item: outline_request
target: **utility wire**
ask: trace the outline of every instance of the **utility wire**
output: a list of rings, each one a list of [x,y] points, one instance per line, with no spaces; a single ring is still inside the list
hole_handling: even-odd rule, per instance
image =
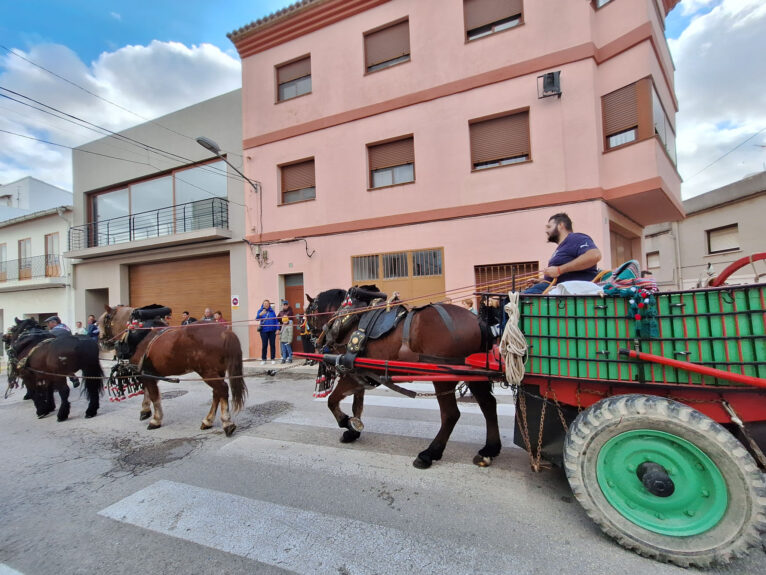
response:
[[[118,133],[63,111],[15,91],[0,86],[0,90],[13,94],[43,107],[39,108],[35,106],[4,94],[0,94],[0,96],[33,109],[91,130],[102,136],[110,137],[115,139],[138,147],[146,151],[154,153],[168,160],[181,164],[180,158],[185,163],[194,163],[194,160],[155,147]],[[232,179],[243,184],[246,180],[237,175],[231,175],[228,170],[210,166],[206,167],[202,166],[203,170]]]
[[[0,49],[3,49],[10,54],[67,83],[83,91],[92,96],[118,108],[131,114],[139,118],[144,121],[160,127],[175,134],[193,141],[195,138],[172,129],[154,120],[149,119],[135,112],[97,94],[59,74],[48,69],[25,57],[14,50],[0,44]],[[235,155],[242,157],[242,156],[233,152],[229,152]]]
[[[758,135],[762,132],[766,131],[766,126],[749,137],[739,144],[725,153],[721,156],[690,177],[685,180],[688,181],[703,172],[734,151]]]

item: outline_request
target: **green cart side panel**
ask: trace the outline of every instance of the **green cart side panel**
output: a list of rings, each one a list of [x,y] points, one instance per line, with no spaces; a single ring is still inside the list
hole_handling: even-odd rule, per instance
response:
[[[529,348],[526,368],[529,375],[545,375],[577,378],[585,380],[642,381],[669,383],[707,385],[733,385],[728,381],[658,364],[625,359],[618,354],[619,349],[634,349],[675,360],[692,362],[725,371],[766,378],[766,284],[656,293],[659,337],[637,339],[636,334],[636,321],[629,313],[629,304],[626,298],[591,296],[542,296],[522,295],[520,326],[527,339]]]

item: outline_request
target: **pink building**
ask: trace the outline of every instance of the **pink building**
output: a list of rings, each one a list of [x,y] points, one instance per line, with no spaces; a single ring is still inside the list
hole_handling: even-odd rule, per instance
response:
[[[472,292],[475,284],[544,266],[553,251],[542,230],[550,215],[564,210],[572,217],[575,230],[590,234],[603,253],[602,268],[642,255],[641,237],[644,225],[683,218],[675,156],[675,120],[674,69],[664,34],[664,18],[679,0],[305,0],[230,34],[243,62],[243,142],[246,175],[262,183],[259,195],[248,195],[247,228],[253,256],[247,260],[251,318],[262,300],[286,297],[303,309],[303,294],[360,283],[377,283],[382,289],[434,301]]]

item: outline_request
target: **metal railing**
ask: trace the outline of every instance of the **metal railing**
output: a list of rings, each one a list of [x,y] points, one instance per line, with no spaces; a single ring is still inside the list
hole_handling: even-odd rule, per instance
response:
[[[38,278],[51,277],[65,277],[65,272],[61,256],[57,255],[45,255],[25,258],[14,260],[0,261],[0,282],[27,280]]]
[[[69,231],[69,251],[95,247],[106,246],[216,227],[228,229],[229,224],[228,201],[224,198],[215,197],[207,199],[138,213],[111,219],[71,227]]]

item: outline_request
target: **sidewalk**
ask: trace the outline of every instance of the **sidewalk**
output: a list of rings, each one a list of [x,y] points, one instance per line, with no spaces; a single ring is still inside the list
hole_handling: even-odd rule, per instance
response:
[[[315,377],[318,369],[318,365],[307,365],[305,361],[300,359],[294,359],[292,363],[288,363],[282,364],[280,358],[273,364],[269,360],[263,366],[260,359],[248,359],[243,361],[243,374],[246,376],[271,376],[284,374],[301,378]]]

